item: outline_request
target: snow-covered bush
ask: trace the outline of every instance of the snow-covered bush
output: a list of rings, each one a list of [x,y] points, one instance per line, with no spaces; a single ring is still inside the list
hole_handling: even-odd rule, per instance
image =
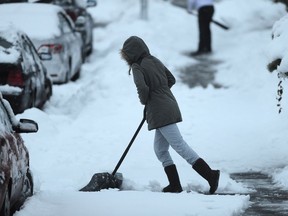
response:
[[[268,56],[269,54],[269,59],[268,68],[270,72],[277,70],[280,74],[284,76],[288,76],[288,14],[276,22],[273,26],[272,33],[272,40],[270,44],[269,45],[269,51]]]
[[[279,112],[281,112],[281,107],[280,102],[282,98],[283,91],[282,80],[288,77],[288,15],[286,15],[279,20],[274,23],[272,30],[272,40],[268,47],[268,63],[267,67],[270,72],[272,72],[277,71],[279,79],[280,79],[278,86],[278,93],[277,91],[278,96],[277,101],[278,99]]]
[[[288,12],[288,0],[274,0],[274,2],[278,3],[278,2],[282,3],[286,5],[287,10]]]

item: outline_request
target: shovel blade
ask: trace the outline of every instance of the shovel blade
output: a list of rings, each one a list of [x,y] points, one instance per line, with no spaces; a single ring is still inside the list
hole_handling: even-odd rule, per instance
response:
[[[87,192],[91,192],[100,191],[101,189],[118,188],[120,189],[121,186],[123,181],[123,177],[122,173],[117,173],[114,175],[111,174],[107,172],[103,173],[98,173],[94,174],[88,184],[79,191]]]

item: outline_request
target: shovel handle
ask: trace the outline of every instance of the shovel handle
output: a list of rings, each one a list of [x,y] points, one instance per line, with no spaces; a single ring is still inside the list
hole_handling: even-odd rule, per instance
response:
[[[215,24],[225,30],[229,30],[230,28],[222,23],[221,23],[218,21],[212,19],[211,22]],[[195,15],[193,16],[198,16],[198,14],[194,12],[190,11],[190,14]]]
[[[229,30],[229,27],[215,20],[212,20],[213,23],[226,30]]]
[[[145,113],[146,113],[146,109],[144,109],[143,116],[143,118],[134,134],[131,140],[126,148],[126,149],[122,155],[113,172],[112,173],[113,177],[114,176],[122,163],[128,152],[134,141],[142,127],[144,123],[146,118]]]

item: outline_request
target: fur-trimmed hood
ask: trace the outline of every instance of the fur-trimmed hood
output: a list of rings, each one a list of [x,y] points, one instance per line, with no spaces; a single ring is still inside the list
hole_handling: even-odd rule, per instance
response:
[[[140,38],[136,36],[131,36],[124,42],[123,47],[121,50],[121,54],[123,58],[124,59],[125,59],[130,66],[134,63],[136,63],[142,60],[145,56],[149,56],[150,54],[149,48],[147,46],[144,41]]]

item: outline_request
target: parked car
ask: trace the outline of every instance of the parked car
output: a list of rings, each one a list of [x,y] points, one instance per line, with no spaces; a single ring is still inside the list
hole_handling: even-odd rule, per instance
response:
[[[52,0],[53,4],[61,6],[71,18],[74,22],[80,17],[82,17],[82,23],[83,27],[81,31],[83,41],[84,45],[84,51],[86,56],[88,56],[92,53],[93,49],[93,34],[94,22],[93,18],[86,8],[89,7],[93,7],[97,5],[97,1],[95,0],[90,0],[85,3],[85,1],[73,0]]]
[[[19,28],[27,34],[31,39],[40,55],[45,55],[48,57],[44,60],[44,64],[47,69],[48,73],[51,77],[53,83],[65,83],[72,79],[73,80],[79,77],[84,55],[82,52],[82,47],[83,43],[81,38],[81,34],[77,31],[73,22],[61,7],[43,3],[31,4],[33,3],[12,3],[8,4],[1,4],[0,7],[1,21],[4,22],[11,23]]]
[[[24,33],[10,25],[0,24],[0,90],[5,98],[10,102],[15,113],[22,113],[26,108],[36,107],[41,108],[50,97],[52,94],[52,81],[48,75],[47,71],[38,54],[33,44],[25,33]]]
[[[4,99],[0,92],[0,216],[9,216],[22,205],[27,198],[33,195],[33,178],[29,166],[29,156],[28,149],[25,147],[24,142],[19,133],[32,133],[38,131],[38,126],[36,122],[28,119],[20,119],[20,122],[16,119],[8,101]]]

